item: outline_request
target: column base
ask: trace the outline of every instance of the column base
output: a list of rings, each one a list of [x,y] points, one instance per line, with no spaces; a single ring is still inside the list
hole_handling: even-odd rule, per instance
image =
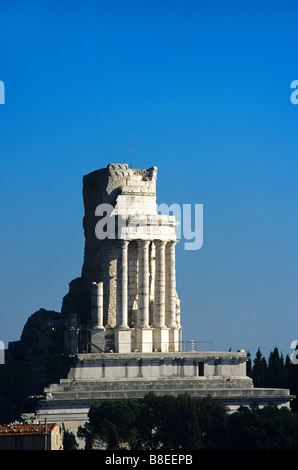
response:
[[[154,329],[154,333],[153,337],[154,337],[153,345],[154,351],[164,352],[168,352],[169,350],[169,328],[163,327],[155,327]]]
[[[152,352],[153,348],[153,332],[152,328],[148,327],[149,328],[138,328],[138,326],[135,330],[136,338],[136,351],[141,352]]]
[[[102,327],[93,327],[95,328],[90,328],[91,338],[91,347],[94,347],[96,350],[105,351],[105,329]]]
[[[181,332],[182,328],[176,327],[174,328],[170,328],[169,333],[169,351],[180,351],[181,349]]]
[[[127,328],[115,328],[115,349],[117,353],[130,353],[131,351],[131,329]]]

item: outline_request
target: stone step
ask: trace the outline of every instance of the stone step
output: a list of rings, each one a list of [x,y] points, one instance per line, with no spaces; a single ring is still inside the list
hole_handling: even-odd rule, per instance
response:
[[[245,384],[245,387],[251,386],[251,378],[229,378],[216,377],[207,379],[201,378],[187,378],[183,379],[179,378],[137,379],[124,379],[112,380],[108,379],[90,380],[85,381],[81,380],[77,381],[67,380],[62,381],[58,384],[51,384],[45,391],[54,391],[76,389],[81,389],[83,388],[87,390],[96,389],[116,389],[127,388],[128,384],[132,388],[149,388],[153,386],[158,387],[167,387],[168,385],[172,387],[174,383],[177,386],[181,386],[182,388],[192,386],[203,388],[216,386],[218,387],[222,385],[223,388],[230,387],[234,387],[240,384]]]
[[[209,389],[252,388],[252,381],[248,378],[213,378],[209,379],[203,378],[170,379],[166,379],[146,380],[142,379],[138,380],[134,379],[107,380],[103,379],[96,381],[64,381],[59,384],[53,384],[45,389],[45,393],[49,393],[55,396],[66,393],[96,393],[118,391],[122,393],[129,390],[137,391],[139,390],[147,393],[150,391],[167,390],[171,391],[176,389],[180,390],[184,390],[200,389],[204,390]]]
[[[171,390],[171,395],[177,396],[181,394],[186,393],[193,397],[201,398],[202,397],[210,396],[217,398],[229,399],[230,397],[237,398],[259,398],[284,396],[288,394],[288,390],[280,389],[219,389],[190,389],[184,388],[182,389],[176,388]],[[67,392],[54,394],[51,400],[49,397],[45,402],[64,402],[68,401],[76,402],[80,401],[89,402],[89,404],[109,399],[132,399],[141,398],[149,392],[146,390],[128,390],[111,390],[93,391]],[[164,395],[169,393],[169,388],[152,390],[157,395]]]

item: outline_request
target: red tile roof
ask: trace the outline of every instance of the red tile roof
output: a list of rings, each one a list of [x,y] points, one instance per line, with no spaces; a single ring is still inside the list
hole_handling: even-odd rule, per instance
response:
[[[10,435],[42,435],[45,431],[45,424],[30,424],[22,423],[16,424],[12,424],[4,425],[0,425],[0,437]],[[51,433],[56,426],[60,426],[56,423],[48,423],[47,426],[47,433]]]

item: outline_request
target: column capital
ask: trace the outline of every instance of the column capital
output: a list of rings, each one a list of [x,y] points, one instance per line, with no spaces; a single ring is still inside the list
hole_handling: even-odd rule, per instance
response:
[[[175,247],[178,242],[178,240],[167,240],[167,246],[171,247]]]
[[[147,248],[149,246],[150,242],[150,240],[137,239],[137,241],[139,248]]]
[[[119,239],[117,240],[118,246],[118,247],[125,248],[128,246],[129,242],[129,240],[123,239]]]
[[[166,245],[168,241],[167,240],[155,239],[154,242],[157,248],[161,248],[161,249],[165,248]]]
[[[166,255],[173,256],[175,256],[175,252],[177,241],[171,240],[167,242],[166,247]]]

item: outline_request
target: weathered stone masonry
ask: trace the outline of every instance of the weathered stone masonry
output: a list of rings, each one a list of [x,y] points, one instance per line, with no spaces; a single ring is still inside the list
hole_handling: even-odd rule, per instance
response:
[[[175,259],[175,247],[176,241],[175,228],[177,224],[173,216],[157,214],[156,205],[156,185],[157,167],[146,170],[129,169],[127,164],[110,164],[106,169],[102,169],[85,176],[83,180],[83,192],[85,212],[83,223],[85,235],[85,248],[82,275],[74,287],[70,284],[70,291],[66,299],[80,319],[80,337],[78,341],[79,352],[105,351],[126,352],[179,351],[181,341],[181,329],[179,311],[179,300],[176,290]],[[95,302],[91,295],[98,295],[92,286],[100,284],[103,297],[102,310],[100,324],[94,324],[94,314],[90,323],[88,316],[88,309]],[[85,304],[86,312],[69,300],[76,297],[76,289],[78,285],[92,299]],[[98,238],[99,228],[108,236]],[[107,216],[108,209],[112,207],[112,213]]]
[[[30,317],[25,325],[20,341],[9,344],[5,365],[0,366],[0,419],[15,419],[23,411],[34,411],[37,419],[60,423],[73,430],[86,422],[90,405],[108,399],[142,397],[151,390],[160,395],[187,393],[193,397],[211,396],[222,399],[232,409],[255,402],[262,406],[271,403],[288,406],[291,398],[288,389],[256,389],[246,373],[247,356],[242,349],[235,352],[198,351],[187,352],[181,350],[180,302],[176,290],[175,236],[176,219],[172,216],[158,214],[156,208],[156,167],[143,170],[131,169],[125,164],[112,164],[83,177],[85,251],[81,276],[70,282],[69,291],[63,299],[61,313],[41,310]],[[103,229],[107,230],[108,237],[98,237]]]

